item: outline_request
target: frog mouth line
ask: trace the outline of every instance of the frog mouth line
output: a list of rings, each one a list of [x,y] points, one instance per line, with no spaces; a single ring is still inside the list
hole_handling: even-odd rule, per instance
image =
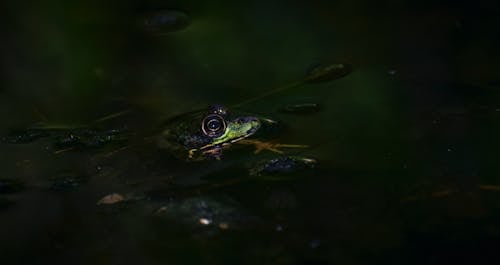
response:
[[[239,137],[230,141],[230,143],[234,143],[249,137],[253,135],[258,130],[254,129],[250,129],[247,133],[246,135]]]
[[[244,139],[254,134],[256,132],[252,132],[252,133],[233,139],[227,142],[220,143],[216,145],[207,145],[202,147],[196,150],[203,151],[212,148],[216,147],[217,146],[222,146],[234,143]]]

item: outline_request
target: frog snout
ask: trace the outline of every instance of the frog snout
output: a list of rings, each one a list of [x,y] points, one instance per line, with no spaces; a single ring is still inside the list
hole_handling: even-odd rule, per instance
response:
[[[249,129],[247,130],[247,134],[252,134],[254,133],[260,128],[261,124],[260,120],[258,118],[254,117],[244,117],[246,123],[251,125]]]

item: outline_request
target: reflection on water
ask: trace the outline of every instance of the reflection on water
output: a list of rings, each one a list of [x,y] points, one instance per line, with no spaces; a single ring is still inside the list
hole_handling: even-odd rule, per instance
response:
[[[0,178],[0,264],[355,264],[378,263],[401,264],[494,263],[498,260],[500,193],[499,170],[494,147],[498,145],[499,107],[497,48],[499,43],[495,8],[484,1],[473,6],[428,2],[391,4],[392,8],[374,12],[371,3],[347,1],[304,3],[286,1],[213,4],[196,1],[139,2],[127,1],[112,5],[97,1],[51,2],[31,5],[2,3],[4,35],[0,60],[1,173]],[[279,121],[279,130],[256,134],[224,148],[222,157],[188,163],[157,147],[155,138],[164,120],[214,104],[240,107],[244,112],[270,124]]]

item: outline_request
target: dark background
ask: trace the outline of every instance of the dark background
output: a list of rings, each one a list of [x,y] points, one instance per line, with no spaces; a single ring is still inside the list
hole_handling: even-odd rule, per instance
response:
[[[124,190],[123,177],[103,178],[93,171],[92,153],[71,153],[56,157],[44,149],[45,144],[17,145],[2,144],[0,151],[1,178],[18,178],[30,186],[22,192],[1,197],[14,203],[0,212],[0,264],[379,264],[493,264],[500,261],[496,253],[500,240],[500,200],[497,154],[500,115],[499,10],[493,1],[184,1],[54,1],[1,3],[0,82],[0,133],[7,134],[10,130],[42,121],[67,124],[86,123],[124,108],[137,110],[128,122],[147,131],[147,126],[170,116],[216,103],[232,104],[302,78],[307,69],[318,63],[345,62],[353,65],[353,73],[340,80],[288,90],[245,106],[246,111],[278,117],[289,125],[290,130],[280,141],[312,145],[307,154],[318,158],[322,166],[304,177],[290,182],[241,184],[213,192],[235,198],[241,205],[273,225],[232,231],[220,231],[210,236],[198,236],[191,230],[177,229],[176,224],[153,218],[142,207],[126,207],[108,210],[94,204],[103,195]],[[183,11],[190,17],[190,24],[184,29],[159,36],[150,34],[137,21],[144,13],[166,9]],[[90,175],[90,181],[75,191],[59,193],[43,189],[49,177],[69,171]],[[304,101],[319,102],[325,108],[314,115],[287,115],[276,113],[277,106]],[[144,164],[148,157],[131,152],[103,165],[118,171],[124,166]],[[264,206],[277,193],[298,204],[284,211]],[[171,170],[179,177],[197,174],[198,165]],[[131,178],[140,178],[144,172],[136,168],[124,174]],[[165,175],[177,164],[165,161]],[[287,226],[281,233],[274,228],[274,224]]]

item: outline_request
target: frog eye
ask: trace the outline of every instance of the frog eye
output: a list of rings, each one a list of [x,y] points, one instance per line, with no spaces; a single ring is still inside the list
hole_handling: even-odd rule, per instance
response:
[[[220,115],[216,114],[209,114],[203,119],[202,124],[202,130],[205,135],[213,138],[221,136],[225,131],[227,126],[225,120]]]

